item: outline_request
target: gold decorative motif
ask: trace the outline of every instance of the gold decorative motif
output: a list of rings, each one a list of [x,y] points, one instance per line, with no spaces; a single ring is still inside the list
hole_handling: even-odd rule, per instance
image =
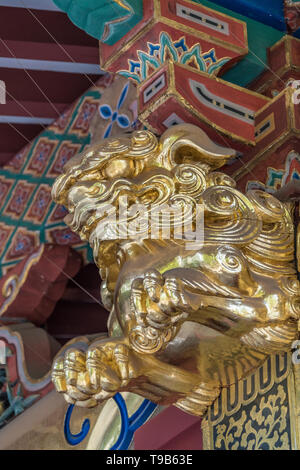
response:
[[[287,417],[288,409],[286,405],[287,396],[283,386],[279,384],[278,392],[267,397],[261,397],[258,403],[252,406],[248,413],[243,409],[239,418],[230,417],[228,426],[221,424],[217,426],[216,430],[217,434],[215,444],[215,449],[234,450],[240,449],[255,450],[278,450],[282,449],[287,450],[289,447],[289,436],[287,430]]]
[[[272,354],[287,351],[298,335],[299,310],[297,306],[299,291],[296,277],[294,243],[294,229],[289,207],[261,191],[251,191],[245,195],[235,189],[234,181],[216,170],[236,154],[233,150],[215,145],[202,130],[193,125],[183,124],[171,128],[158,140],[150,131],[139,131],[130,135],[103,141],[68,162],[53,188],[53,199],[68,209],[67,224],[85,240],[89,240],[103,281],[101,288],[103,302],[110,311],[108,339],[92,342],[58,357],[53,365],[53,380],[58,390],[65,394],[67,401],[83,406],[93,406],[119,391],[131,391],[162,405],[173,404],[192,414],[202,415],[220,394],[221,388],[237,383],[254,371]],[[160,210],[166,205],[182,209],[179,215],[170,214],[171,225],[167,237],[165,218],[159,217],[155,220],[157,232],[153,237],[152,210]],[[183,222],[188,222],[189,230],[179,237],[178,229]],[[201,239],[197,238],[198,221],[202,221]],[[140,203],[142,211],[135,209]]]
[[[2,295],[5,299],[5,300],[0,308],[0,317],[4,313],[16,298],[18,294],[20,289],[25,282],[27,278],[29,271],[33,265],[38,263],[43,253],[44,249],[44,245],[41,245],[38,251],[32,254],[28,259],[22,271],[19,276],[15,274],[9,277],[5,282],[2,288]]]
[[[244,379],[231,384],[229,387],[223,388],[218,398],[210,407],[206,420],[211,428],[216,426],[228,417],[238,414],[241,408],[250,405],[257,400],[259,395],[265,395],[271,392],[274,385],[281,383],[289,377],[291,373],[291,365],[290,356],[286,353],[282,355],[273,355],[268,358],[260,368],[256,370],[253,374],[248,376]]]
[[[156,70],[164,64],[170,56],[174,62],[190,65],[198,70],[206,72],[213,75],[217,75],[225,64],[230,61],[230,57],[217,58],[215,48],[202,52],[201,43],[197,42],[190,47],[186,46],[186,37],[182,36],[180,40],[183,45],[181,51],[176,45],[178,41],[173,40],[171,35],[165,31],[161,31],[159,35],[158,42],[155,46],[161,51],[153,55],[149,49],[155,45],[146,41],[147,51],[139,50],[136,51],[135,66],[136,71],[131,73],[133,59],[128,59],[128,68],[124,70],[118,70],[117,73],[131,79],[137,83],[141,83],[151,75],[151,71]]]

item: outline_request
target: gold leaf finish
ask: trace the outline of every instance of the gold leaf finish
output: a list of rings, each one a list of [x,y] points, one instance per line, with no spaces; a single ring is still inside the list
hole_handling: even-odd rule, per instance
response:
[[[91,407],[120,391],[130,391],[163,405],[173,404],[191,414],[202,415],[218,396],[222,387],[231,385],[255,371],[271,354],[287,351],[298,335],[300,289],[296,274],[293,221],[289,208],[270,195],[260,191],[251,191],[244,195],[237,190],[233,180],[217,170],[235,154],[234,150],[215,145],[201,129],[188,124],[171,127],[159,140],[150,131],[138,131],[129,135],[103,141],[69,161],[53,186],[53,199],[68,209],[67,224],[85,240],[89,241],[102,279],[101,292],[103,303],[110,311],[108,339],[96,341],[58,356],[53,365],[53,380],[58,391],[64,393],[68,402]],[[155,238],[147,223],[154,209],[161,209],[165,204],[181,206],[186,212],[191,231],[181,238],[176,235],[182,220],[173,214],[169,237],[163,236],[164,220],[158,217],[156,229],[160,235]],[[195,231],[201,217],[203,224],[203,238],[198,245],[189,244],[189,235]],[[136,204],[143,204],[143,214],[132,210]],[[125,197],[129,208],[125,218],[122,204]],[[138,226],[138,236],[133,232]]]

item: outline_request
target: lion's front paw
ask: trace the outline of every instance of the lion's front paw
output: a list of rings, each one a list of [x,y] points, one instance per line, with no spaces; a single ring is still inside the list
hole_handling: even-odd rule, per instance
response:
[[[188,315],[187,311],[188,307],[181,281],[173,277],[165,277],[155,270],[150,270],[145,274],[144,278],[138,278],[133,281],[131,293],[131,304],[132,312],[136,321],[136,325],[130,333],[130,338],[132,346],[138,351],[144,353],[153,353],[158,351],[164,347],[175,335],[183,321],[187,319]]]
[[[57,391],[64,394],[67,402],[84,407],[93,407],[104,400],[112,396],[118,391],[123,388],[128,384],[130,374],[128,360],[129,350],[125,344],[107,341],[107,342],[100,341],[89,346],[81,346],[81,349],[70,348],[62,355],[57,357],[52,368],[52,380]]]

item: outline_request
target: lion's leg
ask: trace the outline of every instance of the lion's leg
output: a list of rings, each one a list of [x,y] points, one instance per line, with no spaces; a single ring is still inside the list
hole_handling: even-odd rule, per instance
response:
[[[196,400],[198,407],[207,407],[215,397],[214,387],[208,387],[211,393],[199,392],[199,374],[184,370],[180,367],[171,365],[160,360],[152,354],[142,354],[133,350],[124,338],[108,339],[95,341],[88,346],[80,349],[72,348],[56,358],[52,371],[52,378],[58,392],[63,393],[67,401],[83,407],[92,407],[109,398],[118,392],[127,391],[139,394],[145,398],[162,405],[167,405],[177,402],[183,406],[186,400]]]

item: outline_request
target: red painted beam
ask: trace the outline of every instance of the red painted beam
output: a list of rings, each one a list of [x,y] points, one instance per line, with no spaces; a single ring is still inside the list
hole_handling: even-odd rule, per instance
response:
[[[92,38],[78,28],[70,21],[65,13],[56,11],[29,10],[25,8],[0,7],[0,29],[1,33],[0,50],[0,58],[11,58],[72,63],[99,64],[98,40]],[[0,116],[32,117],[54,119],[61,115],[64,110],[99,79],[99,75],[86,75],[82,73],[76,73],[30,70],[26,71],[8,66],[2,68],[0,63],[0,79],[6,83],[6,104],[0,106]],[[46,125],[26,124],[9,124],[0,123],[0,166],[44,129]]]
[[[56,61],[72,62],[92,64],[99,64],[99,48],[97,43],[93,46],[61,44],[45,42],[30,41],[4,40],[5,44],[0,41],[0,57],[12,57],[35,60]]]
[[[54,108],[48,102],[24,101],[17,102],[10,99],[8,99],[6,103],[0,106],[0,116],[16,116],[29,117],[52,118],[57,118],[57,114]],[[68,105],[65,103],[54,103],[55,108],[59,110],[59,114],[62,114]]]
[[[70,21],[65,13],[56,11],[28,10],[24,8],[0,7],[0,30],[2,39],[47,43],[47,42],[64,44],[97,47],[99,42],[78,28]]]
[[[16,153],[26,145],[30,141],[40,133],[43,129],[43,127],[39,125],[26,124],[13,124],[13,127],[6,123],[0,123],[0,135],[1,149],[1,153]]]
[[[15,99],[19,101],[48,102],[39,88],[44,92],[52,103],[64,103],[69,104],[81,95],[99,79],[99,75],[92,75],[88,76],[81,74],[74,74],[59,72],[41,71],[31,70],[27,72],[31,75],[31,79],[24,70],[18,69],[0,68],[0,80],[3,80],[6,84],[7,99]]]

